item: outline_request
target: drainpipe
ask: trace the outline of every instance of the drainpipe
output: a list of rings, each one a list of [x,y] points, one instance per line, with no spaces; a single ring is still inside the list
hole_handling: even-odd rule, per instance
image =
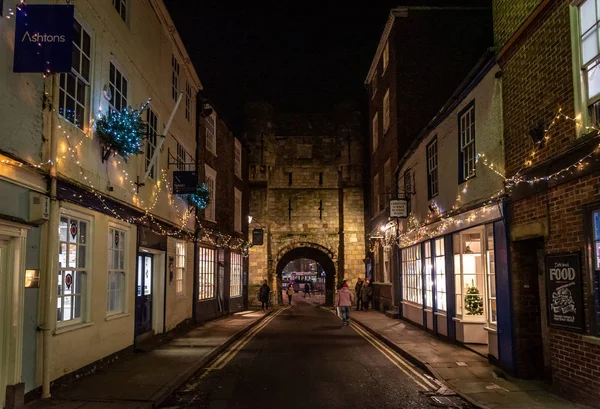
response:
[[[46,249],[46,276],[44,290],[46,304],[45,315],[45,321],[42,327],[43,331],[43,350],[42,394],[42,398],[50,398],[50,388],[51,352],[52,348],[51,344],[56,316],[56,302],[54,296],[54,290],[56,286],[57,269],[58,265],[57,254],[58,245],[59,205],[57,197],[57,166],[56,168],[57,148],[57,115],[53,108],[57,102],[56,98],[58,87],[57,75],[53,75],[51,81],[51,103],[49,108],[50,120],[50,135],[49,139],[50,145],[49,160],[50,158],[49,179],[50,209],[46,240],[47,244]]]

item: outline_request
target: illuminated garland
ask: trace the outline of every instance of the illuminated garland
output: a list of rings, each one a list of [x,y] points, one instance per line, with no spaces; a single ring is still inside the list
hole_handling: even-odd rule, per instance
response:
[[[112,151],[118,154],[126,161],[130,155],[136,155],[142,153],[142,142],[145,134],[146,126],[140,118],[143,111],[149,107],[150,99],[138,109],[134,110],[129,107],[123,109],[119,112],[110,109],[107,113],[103,115],[99,113],[95,123],[96,129],[96,133],[103,141],[105,145],[105,152],[103,156],[105,162]]]

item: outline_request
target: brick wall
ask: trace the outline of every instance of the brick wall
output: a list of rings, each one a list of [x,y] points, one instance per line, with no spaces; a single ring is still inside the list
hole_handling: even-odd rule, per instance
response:
[[[505,45],[514,33],[521,25],[530,14],[542,0],[493,0],[494,44],[498,49]]]

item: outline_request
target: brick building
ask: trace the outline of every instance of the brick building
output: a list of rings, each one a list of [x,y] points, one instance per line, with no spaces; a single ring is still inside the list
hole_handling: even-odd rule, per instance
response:
[[[280,289],[282,285],[282,272],[288,263],[297,259],[306,258],[314,260],[322,266],[326,276],[326,302],[333,303],[334,284],[344,278],[353,284],[364,271],[363,257],[365,249],[363,191],[363,136],[360,129],[360,114],[350,106],[341,107],[332,115],[314,114],[278,114],[266,103],[254,103],[247,106],[245,129],[249,146],[250,214],[253,218],[251,229],[264,230],[264,244],[250,248],[250,300],[255,300],[259,285],[267,278],[272,289]]]
[[[600,408],[600,297],[599,288],[600,176],[597,157],[598,131],[590,126],[598,125],[600,91],[598,84],[598,1],[540,0],[515,1],[495,0],[493,6],[495,43],[502,72],[504,136],[506,145],[506,175],[509,188],[508,207],[513,315],[515,359],[514,372],[521,377],[551,376],[555,390],[577,401]]]
[[[405,193],[396,189],[398,178],[405,176],[397,174],[399,162],[415,138],[434,116],[476,63],[486,49],[492,45],[491,11],[489,2],[481,2],[481,7],[400,7],[391,10],[365,82],[368,91],[370,140],[369,153],[370,218],[366,228],[371,236],[378,236],[380,227],[388,223],[389,209],[389,200]],[[377,241],[371,241],[370,257],[373,263],[367,263],[367,275],[375,280],[375,308],[382,311],[395,309],[397,313],[400,306],[399,287],[399,254],[379,245]]]

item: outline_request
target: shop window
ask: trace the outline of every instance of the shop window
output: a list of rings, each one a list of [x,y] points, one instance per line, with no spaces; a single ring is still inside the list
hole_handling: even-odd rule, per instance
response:
[[[467,319],[476,320],[484,318],[485,303],[485,289],[483,228],[479,227],[474,229],[470,229],[463,232],[454,234],[453,240],[455,276],[456,317]]]
[[[431,241],[426,241],[424,244],[424,251],[425,273],[425,306],[428,308],[432,308],[433,304],[433,263],[431,247]]]
[[[176,289],[176,293],[179,297],[184,295],[184,279],[185,275],[186,255],[186,242],[177,240],[176,245],[176,258],[175,273]]]
[[[88,221],[62,214],[59,224],[59,266],[57,286],[57,323],[76,323],[82,321],[84,317],[83,310],[85,306],[87,297],[87,278],[89,271],[88,237],[91,234]]]
[[[446,280],[445,255],[444,238],[435,239],[435,269],[436,291],[436,311],[447,311],[446,290]]]
[[[403,300],[422,305],[423,301],[422,285],[421,252],[421,245],[419,244],[408,248],[402,249],[402,280]]]
[[[198,247],[199,259],[198,269],[199,283],[199,290],[198,297],[199,301],[213,299],[215,296],[215,250],[203,247]]]
[[[242,295],[242,256],[240,253],[236,253],[232,252],[230,256],[231,260],[230,287],[230,298],[239,297]]]
[[[497,324],[496,286],[495,254],[494,249],[494,232],[493,225],[486,225],[486,257],[487,287],[488,301],[487,305],[488,311],[488,323],[493,329]]]
[[[127,258],[126,257],[126,232],[121,230],[110,228],[108,238],[108,291],[107,314],[114,314],[126,312],[125,303],[125,299],[126,289],[125,291]]]
[[[593,278],[593,289],[595,302],[594,302],[592,314],[595,318],[595,325],[591,325],[596,335],[600,335],[600,210],[593,212],[593,265],[594,269]]]
[[[388,283],[392,282],[391,281],[391,246],[383,246],[383,274],[383,282]]]

